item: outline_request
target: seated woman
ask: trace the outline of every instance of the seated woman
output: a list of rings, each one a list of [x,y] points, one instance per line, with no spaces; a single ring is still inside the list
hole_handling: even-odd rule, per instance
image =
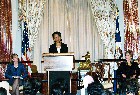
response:
[[[12,95],[19,95],[19,86],[22,85],[23,85],[21,79],[23,79],[27,77],[28,75],[27,71],[23,64],[19,62],[18,55],[16,54],[12,54],[12,63],[9,63],[7,67],[6,74],[5,72],[5,77],[9,79],[9,83],[12,87]]]
[[[54,44],[50,45],[49,52],[50,53],[68,53],[68,48],[66,44],[62,43],[61,34],[60,32],[54,32],[52,35],[54,42]]]
[[[124,93],[122,94],[131,93],[136,93],[136,95],[137,95],[138,89],[138,84],[137,80],[138,74],[138,69],[139,71],[138,64],[136,62],[132,61],[132,55],[133,57],[132,51],[128,50],[130,51],[126,51],[125,55],[126,61],[121,63],[117,71],[118,73],[118,81],[120,92],[118,93]]]

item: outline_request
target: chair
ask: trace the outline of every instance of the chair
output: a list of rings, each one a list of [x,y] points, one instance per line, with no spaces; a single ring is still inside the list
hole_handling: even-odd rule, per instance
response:
[[[5,88],[7,90],[7,94],[9,95],[9,82],[8,84],[7,79],[4,79],[0,81],[0,87]]]
[[[9,94],[9,83],[6,81],[9,79],[5,79],[4,73],[5,69],[6,68],[2,68],[7,65],[3,65],[3,67],[0,63],[0,87],[5,88],[7,90],[7,94]]]
[[[106,82],[105,80],[104,83],[101,84],[104,86],[104,89],[112,89],[113,87],[112,79],[110,73],[110,63],[104,63],[103,66],[104,70],[104,74],[103,77],[108,77]],[[106,75],[105,76],[105,74],[106,74]]]
[[[108,63],[98,63],[94,64],[96,68],[95,72],[97,77],[98,77],[99,81],[101,81],[104,88],[105,89],[112,89],[113,87],[113,86],[110,73],[110,64]]]
[[[19,90],[21,94],[23,90],[23,86],[19,86]],[[9,86],[9,92],[12,92],[12,86]]]

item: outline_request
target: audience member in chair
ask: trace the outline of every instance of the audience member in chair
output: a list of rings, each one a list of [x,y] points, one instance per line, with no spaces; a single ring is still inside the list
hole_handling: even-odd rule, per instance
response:
[[[6,74],[5,72],[5,77],[9,79],[9,83],[12,87],[12,95],[19,95],[19,86],[24,85],[21,83],[23,83],[21,79],[23,79],[27,77],[28,75],[27,71],[23,64],[19,62],[18,55],[16,54],[12,54],[12,63],[9,63],[7,67]]]
[[[120,91],[120,93],[125,93],[123,94],[130,93],[136,93],[136,95],[137,95],[138,89],[138,80],[137,82],[138,73],[139,67],[138,69],[138,64],[132,60],[133,53],[131,52],[133,51],[128,50],[130,51],[126,51],[125,55],[126,59],[126,61],[121,63],[117,71],[118,78],[118,82]]]
[[[138,58],[137,58],[139,70],[138,74],[138,78],[139,88],[139,92],[140,90],[140,52],[138,55]]]
[[[51,90],[51,95],[69,95],[68,90],[68,85],[64,79],[57,79],[55,83],[52,85]]]
[[[103,91],[104,91],[104,87],[103,86],[99,81],[94,81],[96,82],[92,82],[92,83],[88,85],[87,89],[88,95],[102,95]]]
[[[0,95],[7,95],[7,92],[5,88],[0,87]]]
[[[52,95],[63,95],[64,92],[63,91],[60,86],[60,84],[56,83],[52,85],[51,94]]]
[[[88,85],[87,90],[88,95],[113,95],[113,93],[112,93],[106,89],[106,91],[103,86],[100,82],[95,80],[95,81]]]
[[[40,93],[42,89],[41,88],[41,79],[37,78],[29,78],[31,79],[26,79],[23,86],[24,86],[24,92],[23,90],[24,94],[25,95],[36,95],[39,90]]]
[[[52,35],[54,42],[54,44],[50,45],[49,52],[50,53],[67,53],[68,52],[68,48],[66,44],[62,43],[61,34],[60,32],[54,32]]]

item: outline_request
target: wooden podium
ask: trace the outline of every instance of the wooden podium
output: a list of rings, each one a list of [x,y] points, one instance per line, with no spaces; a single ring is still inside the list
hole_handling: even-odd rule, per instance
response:
[[[42,67],[48,74],[48,95],[50,95],[50,90],[51,86],[57,78],[66,78],[64,79],[68,80],[69,87],[69,91],[71,94],[71,85],[70,72],[74,67],[74,53],[72,52],[68,53],[43,53],[42,55],[44,62],[43,64],[42,62]]]

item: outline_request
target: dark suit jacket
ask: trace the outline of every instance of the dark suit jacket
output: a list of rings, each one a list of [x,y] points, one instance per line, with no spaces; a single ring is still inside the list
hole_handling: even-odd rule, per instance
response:
[[[9,79],[9,81],[8,81],[10,85],[13,85],[14,80],[12,76],[21,76],[23,79],[27,77],[28,75],[28,73],[26,69],[22,63],[18,63],[18,67],[16,70],[13,63],[9,63],[11,64],[8,64],[7,69],[5,75],[5,77]]]
[[[139,68],[137,63],[133,61],[130,63],[133,65],[129,66],[128,67],[127,62],[122,62],[118,68],[117,72],[120,77],[121,78],[122,78],[122,74],[125,74],[127,78],[129,78],[136,74],[138,77]]]
[[[56,43],[55,43],[51,45],[50,44],[49,53],[58,53],[56,46]],[[66,44],[62,43],[61,42],[61,46],[60,53],[68,53],[68,48]]]

